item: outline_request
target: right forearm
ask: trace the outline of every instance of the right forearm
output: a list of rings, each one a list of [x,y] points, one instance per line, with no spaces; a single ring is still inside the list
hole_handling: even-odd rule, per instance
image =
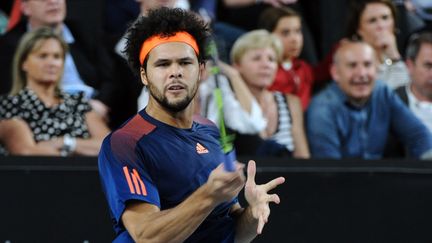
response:
[[[130,233],[136,242],[182,242],[188,238],[198,227],[210,213],[215,206],[215,202],[206,195],[205,187],[200,187],[197,191],[192,194],[189,198],[174,208],[153,213],[142,219],[143,223],[138,223],[134,229]],[[146,227],[139,227],[142,225]]]

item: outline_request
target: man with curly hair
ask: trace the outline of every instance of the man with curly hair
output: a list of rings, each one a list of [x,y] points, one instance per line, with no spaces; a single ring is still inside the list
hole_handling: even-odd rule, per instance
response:
[[[280,198],[275,194],[268,194],[268,191],[283,183],[285,178],[280,177],[262,185],[256,185],[255,178],[256,167],[254,161],[248,161],[247,180],[243,173],[244,165],[236,162],[234,171],[227,171],[224,166],[225,155],[220,148],[218,130],[214,124],[202,118],[193,117],[193,99],[197,91],[201,74],[205,67],[204,47],[209,36],[209,30],[205,23],[192,13],[177,9],[162,8],[150,11],[147,18],[139,18],[128,31],[127,56],[132,68],[138,72],[144,85],[148,86],[150,98],[147,106],[118,129],[105,138],[99,156],[99,170],[104,191],[108,201],[117,236],[114,242],[248,242],[261,233],[270,213],[269,202],[280,203]],[[244,210],[238,202],[237,195],[245,185],[245,199],[249,205]]]

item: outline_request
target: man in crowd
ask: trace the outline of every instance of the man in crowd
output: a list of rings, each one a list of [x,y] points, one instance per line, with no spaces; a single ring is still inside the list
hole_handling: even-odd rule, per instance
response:
[[[409,108],[428,128],[432,133],[432,32],[421,32],[423,33],[414,34],[410,40],[406,52],[406,62],[411,78],[411,82],[405,86],[399,87],[396,91]]]
[[[376,81],[376,64],[374,51],[367,43],[359,41],[348,41],[339,47],[335,55],[331,71],[332,76],[335,81],[313,99],[307,113],[307,130],[312,156],[318,158],[344,158],[351,157],[369,159],[377,159],[382,157],[385,149],[389,132],[392,131],[408,150],[410,156],[417,157],[425,156],[432,148],[432,135],[422,123],[403,103],[396,94],[380,81]]]

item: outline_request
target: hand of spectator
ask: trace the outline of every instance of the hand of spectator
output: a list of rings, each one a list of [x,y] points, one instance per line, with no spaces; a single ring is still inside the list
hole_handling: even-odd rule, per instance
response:
[[[107,122],[109,121],[109,119],[108,115],[109,109],[105,104],[98,100],[92,99],[89,102],[93,110],[99,115]]]
[[[220,69],[221,73],[225,74],[230,80],[234,79],[236,77],[240,76],[240,74],[237,69],[236,69],[230,65],[224,62],[220,61],[219,60],[218,65]]]
[[[255,161],[250,160],[248,164],[247,173],[247,179],[245,189],[245,197],[247,201],[252,212],[252,216],[258,221],[257,234],[261,234],[264,226],[267,223],[270,212],[269,203],[272,202],[279,204],[281,200],[277,194],[268,194],[268,192],[284,182],[286,178],[280,177],[276,178],[265,184],[261,185],[257,185],[255,182],[256,166]]]
[[[400,54],[397,47],[396,37],[392,32],[386,31],[384,32],[378,32],[380,33],[376,36],[374,45],[381,51],[381,56],[385,58],[395,59],[399,59],[400,58]]]

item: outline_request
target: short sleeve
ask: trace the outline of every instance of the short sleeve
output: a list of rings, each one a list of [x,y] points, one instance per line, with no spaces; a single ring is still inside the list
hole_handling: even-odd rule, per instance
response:
[[[160,209],[160,201],[158,191],[153,181],[144,167],[142,163],[137,163],[134,159],[135,156],[123,156],[121,152],[129,153],[133,153],[134,148],[130,146],[127,142],[123,143],[116,143],[126,147],[122,150],[118,150],[112,146],[119,146],[112,142],[113,137],[111,133],[104,141],[99,154],[98,161],[99,172],[101,181],[112,215],[118,223],[124,211],[128,200],[137,200],[149,203],[159,207]]]

